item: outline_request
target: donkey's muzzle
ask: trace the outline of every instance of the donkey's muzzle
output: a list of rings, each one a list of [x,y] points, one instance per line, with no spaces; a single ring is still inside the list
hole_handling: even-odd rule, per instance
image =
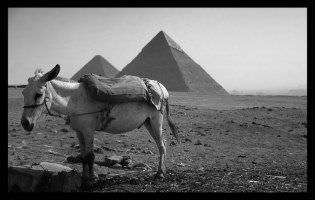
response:
[[[34,123],[29,123],[29,122],[26,118],[22,118],[21,120],[21,124],[26,131],[32,131],[34,127]]]

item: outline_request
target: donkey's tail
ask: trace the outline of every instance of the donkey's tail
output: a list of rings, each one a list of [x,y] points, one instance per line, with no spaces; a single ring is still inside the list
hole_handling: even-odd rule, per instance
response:
[[[166,106],[166,113],[168,124],[169,125],[173,135],[174,135],[178,143],[180,143],[180,140],[178,134],[178,128],[174,123],[170,115],[170,111],[169,106],[168,99],[165,100]]]

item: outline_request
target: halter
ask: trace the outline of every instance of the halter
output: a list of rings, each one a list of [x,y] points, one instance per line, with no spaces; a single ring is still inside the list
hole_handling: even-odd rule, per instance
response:
[[[47,101],[46,99],[50,100],[49,99],[49,97],[45,97],[43,103],[39,104],[35,104],[31,105],[23,106],[23,108],[35,108],[43,105],[44,104],[47,111],[50,116],[53,116],[63,118],[65,118],[60,115],[56,115],[51,113],[47,105]],[[108,110],[109,110],[111,109],[106,107],[103,109],[98,111],[83,113],[71,115],[68,115],[69,117],[74,116],[78,116],[83,115],[92,114],[105,111]]]

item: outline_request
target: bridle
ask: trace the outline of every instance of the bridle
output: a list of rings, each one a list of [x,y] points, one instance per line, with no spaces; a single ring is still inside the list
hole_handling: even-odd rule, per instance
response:
[[[51,113],[47,105],[47,98],[49,101],[49,97],[45,96],[47,97],[45,97],[43,102],[39,104],[35,104],[31,105],[23,106],[23,108],[36,108],[43,105],[44,104],[47,111],[50,116],[63,117],[60,115],[55,115]]]
[[[35,104],[31,105],[23,106],[23,108],[36,108],[43,105],[44,104],[47,111],[50,116],[58,117],[63,118],[65,118],[60,115],[52,114],[49,109],[47,105],[47,99],[49,100],[50,98],[46,96],[47,97],[45,97],[43,102],[39,104]],[[83,115],[92,114],[105,111],[107,110],[108,112],[110,109],[109,107],[105,107],[104,109],[98,111],[83,113],[70,115],[66,115],[69,117],[74,116],[78,116]]]

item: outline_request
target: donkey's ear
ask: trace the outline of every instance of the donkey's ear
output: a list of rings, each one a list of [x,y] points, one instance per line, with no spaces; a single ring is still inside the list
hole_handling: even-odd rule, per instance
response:
[[[43,75],[40,79],[40,81],[44,83],[52,80],[56,78],[60,71],[60,66],[58,63],[52,70]]]

